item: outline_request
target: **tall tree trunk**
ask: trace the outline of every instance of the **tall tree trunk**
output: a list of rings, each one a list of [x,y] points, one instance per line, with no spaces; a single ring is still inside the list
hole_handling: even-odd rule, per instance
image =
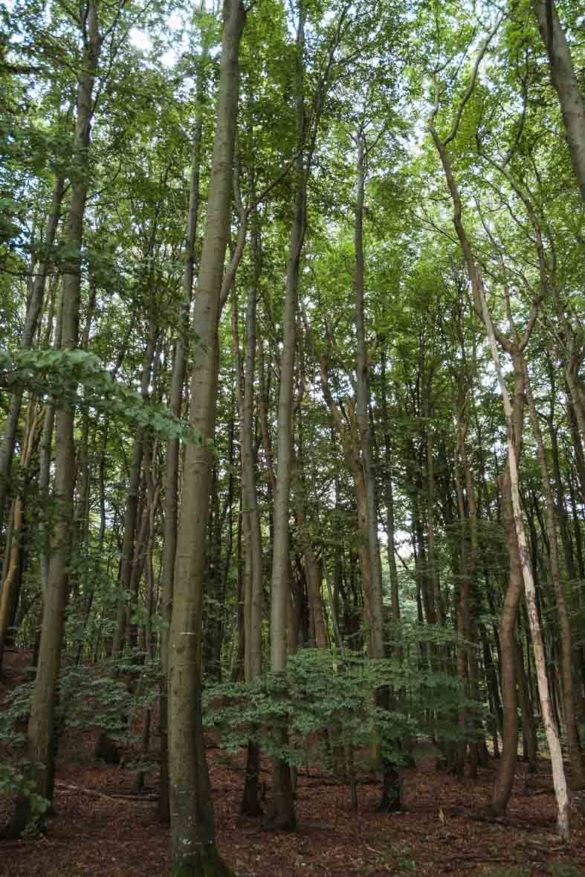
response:
[[[457,602],[457,630],[464,643],[459,646],[457,654],[458,675],[463,689],[470,697],[472,685],[476,680],[476,672],[472,673],[472,666],[476,657],[469,654],[469,644],[472,639],[471,592],[476,573],[478,544],[477,533],[477,508],[473,477],[466,447],[468,424],[468,400],[464,399],[463,414],[458,432],[456,456],[461,472],[456,474],[456,486],[459,520],[461,527],[461,581]],[[464,772],[466,743],[462,741],[457,748],[455,772],[461,776]],[[477,767],[477,743],[470,744],[472,775]],[[469,719],[468,711],[463,709],[460,714],[459,720],[464,735]]]
[[[179,513],[168,662],[168,734],[170,802],[173,877],[218,877],[229,872],[216,850],[213,808],[202,726],[201,670],[202,622],[206,541],[213,456],[211,445],[215,429],[219,354],[218,327],[223,270],[229,232],[230,212],[239,83],[239,47],[245,20],[245,10],[240,0],[225,0],[218,101],[206,221],[193,323],[194,357],[191,379],[190,423],[200,436],[200,443],[187,444]]]
[[[524,653],[517,639],[515,644],[515,669],[522,722],[523,757],[527,763],[529,772],[536,772],[538,751],[537,745],[536,728],[534,719],[532,695],[524,662]]]
[[[544,497],[550,570],[555,597],[560,633],[562,693],[564,719],[570,763],[575,787],[581,787],[585,781],[575,709],[575,698],[572,667],[572,637],[562,578],[554,505],[554,496],[538,414],[531,388],[527,369],[524,362],[526,394],[532,429],[537,447],[537,456],[540,468]]]
[[[341,440],[346,464],[353,477],[357,517],[357,552],[359,560],[363,598],[363,611],[365,622],[368,653],[374,658],[372,640],[370,632],[377,627],[372,614],[375,610],[372,594],[372,575],[371,558],[368,541],[368,506],[366,485],[361,455],[359,438],[352,401],[348,401],[345,421],[338,405],[334,401],[329,384],[329,373],[328,358],[324,354],[321,358],[321,387],[324,399],[329,408],[334,426]],[[382,629],[378,623],[378,632]]]
[[[300,0],[297,36],[296,82],[298,156],[295,165],[294,209],[287,267],[283,322],[283,337],[278,404],[276,482],[273,509],[273,540],[271,588],[270,635],[270,666],[273,673],[284,672],[287,656],[287,634],[290,597],[289,564],[289,513],[292,458],[294,369],[297,327],[297,308],[300,264],[306,228],[308,157],[304,155],[302,147],[305,130],[303,53],[304,49],[304,0]],[[295,830],[296,824],[293,790],[289,766],[284,760],[275,760],[273,764],[272,789],[270,807],[267,817],[267,826],[274,829]]]
[[[387,403],[388,390],[386,374],[386,362],[385,339],[381,337],[381,412],[384,434],[384,461],[385,465],[384,482],[384,498],[386,510],[387,556],[390,579],[391,607],[392,619],[397,622],[400,618],[400,607],[397,566],[396,564],[395,549],[394,504],[392,478],[393,474],[391,442],[390,437],[390,424]]]
[[[364,592],[364,606],[369,602],[368,637],[370,657],[378,659],[385,656],[382,579],[378,537],[377,507],[372,448],[371,421],[369,416],[370,394],[368,374],[369,366],[365,322],[365,266],[363,229],[366,173],[366,147],[364,131],[360,128],[357,138],[356,201],[354,224],[354,279],[356,338],[356,416],[361,454],[361,465],[365,503],[367,546],[371,576],[369,593]],[[402,780],[395,764],[386,759],[382,759],[383,776],[382,783],[382,798],[378,808],[382,812],[401,811],[403,804]],[[377,691],[376,695],[379,707],[390,709],[391,692],[386,687]]]
[[[12,520],[10,528],[10,538],[7,542],[8,554],[8,560],[0,594],[0,669],[2,665],[5,646],[16,612],[20,587],[25,520],[24,498],[22,494],[14,498],[12,506]],[[36,410],[36,400],[32,398],[28,408],[22,451],[20,461],[21,467],[25,472],[29,464],[34,445],[37,425]]]
[[[551,80],[559,99],[564,124],[573,168],[581,191],[581,196],[585,202],[585,105],[576,74],[568,43],[556,10],[555,0],[532,0],[532,4],[544,44],[548,55]]]
[[[261,245],[258,221],[255,215],[252,231],[252,277],[248,287],[245,322],[245,353],[243,361],[240,353],[237,298],[233,304],[233,318],[236,365],[237,397],[241,455],[241,515],[245,552],[244,585],[244,680],[249,683],[260,674],[262,654],[262,544],[257,492],[254,453],[254,382],[255,378],[257,302],[261,268]],[[243,815],[254,817],[261,816],[259,776],[260,766],[260,749],[252,739],[248,744],[245,780],[240,810]]]
[[[376,503],[369,410],[368,356],[366,340],[364,302],[364,255],[363,230],[365,179],[365,146],[363,133],[360,129],[358,136],[356,202],[354,226],[354,279],[356,334],[356,419],[358,427],[366,502],[366,531],[371,573],[369,630],[370,656],[376,658],[384,657],[384,648],[382,581],[377,526]]]
[[[167,688],[169,627],[171,618],[173,581],[177,539],[178,501],[180,447],[178,438],[173,438],[168,441],[164,482],[164,507],[162,573],[162,593],[161,598],[163,622],[160,645],[162,670],[159,712],[159,728],[161,744],[160,761],[160,788],[158,806],[159,818],[166,823],[170,820],[169,802],[167,707],[168,703]],[[195,259],[200,193],[200,177],[203,107],[205,88],[204,65],[207,54],[207,45],[205,41],[197,72],[196,97],[196,117],[193,135],[190,183],[182,284],[182,298],[179,317],[179,334],[175,341],[169,405],[171,413],[176,417],[180,416],[186,372],[186,347],[193,290]]]
[[[293,452],[294,482],[294,500],[297,528],[299,553],[302,554],[309,615],[309,642],[311,646],[321,649],[327,648],[328,643],[322,595],[322,578],[320,566],[317,560],[306,514],[305,506],[306,498],[306,482],[303,475],[304,471],[303,446],[301,438],[301,429],[300,422],[301,414],[299,405],[298,417],[299,430],[298,456]]]
[[[515,653],[518,610],[522,594],[523,585],[522,572],[514,518],[509,472],[507,467],[501,477],[502,514],[509,559],[509,576],[499,625],[500,669],[503,715],[502,738],[502,750],[493,789],[491,809],[495,815],[501,815],[506,811],[514,780],[518,742],[518,706]],[[514,371],[513,421],[515,425],[514,451],[519,457],[522,432],[522,421],[524,406],[524,374],[516,361]]]
[[[54,493],[58,514],[51,536],[47,586],[44,590],[42,620],[37,667],[27,731],[27,744],[31,778],[37,794],[52,802],[57,741],[55,731],[55,711],[58,694],[58,681],[71,556],[75,467],[74,424],[74,405],[63,404],[57,410],[55,416],[56,443]],[[62,285],[60,349],[73,350],[77,347],[80,303],[81,271],[81,252],[85,207],[88,189],[90,130],[93,110],[92,97],[101,44],[96,0],[88,0],[83,30],[83,56],[77,94],[77,106],[71,200],[69,205],[65,240],[68,257],[62,268]],[[11,834],[19,834],[34,817],[28,797],[19,797],[11,826]]]

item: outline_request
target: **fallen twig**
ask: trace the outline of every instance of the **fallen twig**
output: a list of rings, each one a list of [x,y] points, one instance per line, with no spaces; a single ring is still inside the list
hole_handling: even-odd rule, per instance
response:
[[[66,783],[58,780],[55,785],[59,788],[71,791],[79,792],[101,798],[127,801],[137,803],[149,803],[158,800],[158,794],[153,794],[148,795],[126,794],[119,793],[107,794],[97,790]]]

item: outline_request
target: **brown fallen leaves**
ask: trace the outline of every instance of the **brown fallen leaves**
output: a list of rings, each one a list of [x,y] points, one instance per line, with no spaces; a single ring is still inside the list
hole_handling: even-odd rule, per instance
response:
[[[287,877],[291,875],[330,877],[357,877],[361,875],[416,875],[422,877],[489,874],[495,877],[585,876],[585,820],[581,814],[573,813],[574,841],[569,849],[561,846],[554,832],[554,799],[547,785],[546,765],[534,779],[524,776],[522,764],[508,819],[495,823],[484,816],[492,777],[490,771],[482,771],[477,780],[461,780],[435,771],[432,761],[406,772],[407,813],[390,816],[374,812],[380,790],[372,783],[358,786],[359,812],[351,811],[349,787],[323,782],[315,772],[299,776],[298,793],[299,832],[292,834],[266,834],[257,823],[238,817],[243,759],[225,759],[216,749],[209,752],[220,850],[240,877]],[[132,774],[126,769],[91,764],[91,735],[79,735],[63,742],[56,792],[56,815],[50,819],[48,836],[0,845],[0,874],[12,877],[143,877],[168,873],[168,830],[157,821],[156,804],[152,799],[157,777],[147,777],[147,795],[136,799],[132,795]]]

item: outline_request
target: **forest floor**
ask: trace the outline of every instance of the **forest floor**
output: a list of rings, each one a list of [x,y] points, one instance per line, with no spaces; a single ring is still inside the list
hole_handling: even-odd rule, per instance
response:
[[[292,875],[347,877],[393,875],[491,877],[585,877],[585,817],[573,812],[573,843],[563,846],[555,832],[555,809],[550,776],[544,761],[537,775],[529,775],[520,763],[507,820],[496,822],[484,816],[493,778],[493,770],[481,770],[477,779],[460,779],[435,770],[432,760],[405,771],[406,813],[389,815],[375,813],[380,789],[372,783],[358,786],[359,811],[352,812],[349,787],[337,784],[317,771],[300,773],[297,790],[298,833],[289,834],[266,833],[256,821],[238,817],[244,757],[227,757],[214,748],[208,752],[215,807],[219,850],[239,877],[288,877]],[[163,877],[168,873],[168,829],[158,821],[155,802],[156,776],[148,775],[142,795],[133,795],[134,774],[126,768],[93,763],[94,733],[69,733],[62,743],[56,782],[55,815],[49,818],[47,835],[0,843],[0,876],[7,877]],[[8,802],[2,802],[0,818],[6,819]]]

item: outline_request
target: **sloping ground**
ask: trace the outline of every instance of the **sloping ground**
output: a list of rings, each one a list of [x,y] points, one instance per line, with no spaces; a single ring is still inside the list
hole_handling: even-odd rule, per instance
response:
[[[400,815],[380,815],[373,812],[379,792],[373,785],[359,787],[359,812],[351,812],[348,788],[323,784],[320,777],[301,776],[298,789],[299,833],[288,835],[264,833],[257,824],[237,817],[242,774],[234,764],[226,765],[218,752],[211,752],[210,756],[219,844],[223,854],[240,877],[291,875],[329,875],[333,877],[398,874],[435,875],[480,875],[488,866],[498,874],[518,877],[525,872],[513,870],[524,867],[529,875],[585,876],[585,827],[583,817],[574,813],[574,844],[564,849],[554,834],[554,800],[542,778],[519,779],[509,818],[504,825],[483,820],[481,812],[489,795],[490,773],[483,773],[478,781],[460,780],[434,772],[430,764],[406,773],[408,813]],[[0,874],[10,877],[137,877],[166,874],[168,866],[168,831],[157,822],[155,802],[148,796],[131,798],[133,775],[124,768],[63,764],[59,772],[56,799],[57,815],[51,818],[47,837],[0,844]],[[80,756],[90,755],[91,739],[79,739],[69,743],[63,757]]]
[[[349,788],[325,782],[319,774],[299,776],[298,811],[300,830],[295,834],[264,833],[256,822],[238,817],[244,759],[226,759],[217,750],[209,751],[220,850],[239,877],[288,877],[292,875],[320,875],[324,877],[357,877],[361,875],[414,875],[427,877],[488,874],[492,877],[579,877],[585,877],[585,818],[573,812],[574,842],[563,848],[554,832],[554,800],[545,764],[537,776],[526,776],[520,764],[508,820],[497,824],[483,816],[493,774],[483,770],[477,780],[460,780],[435,771],[431,761],[406,772],[407,813],[383,816],[374,812],[379,793],[376,785],[360,785],[358,813],[351,811]],[[76,734],[63,741],[57,781],[56,815],[50,818],[48,836],[0,843],[0,874],[9,877],[164,877],[168,872],[168,830],[157,821],[155,795],[156,776],[147,776],[145,796],[132,796],[133,774],[126,769],[92,763],[93,734]],[[1,815],[5,819],[8,804],[5,800]]]

